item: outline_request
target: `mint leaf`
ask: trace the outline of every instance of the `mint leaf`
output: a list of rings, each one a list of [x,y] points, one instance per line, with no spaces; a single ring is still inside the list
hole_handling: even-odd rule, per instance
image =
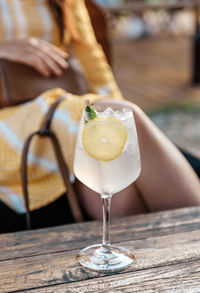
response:
[[[86,121],[87,123],[90,119],[91,120],[97,117],[96,113],[90,106],[86,106],[85,111],[86,112],[88,117],[88,121]]]

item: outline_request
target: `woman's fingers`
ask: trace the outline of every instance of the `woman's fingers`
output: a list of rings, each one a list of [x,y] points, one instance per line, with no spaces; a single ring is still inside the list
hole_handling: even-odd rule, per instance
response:
[[[30,38],[27,42],[27,43],[25,47],[25,52],[28,53],[29,57],[31,56],[35,56],[34,60],[35,60],[34,64],[30,66],[32,66],[33,67],[42,74],[43,74],[43,76],[45,71],[45,76],[49,76],[52,74],[58,76],[62,75],[63,72],[68,66],[66,59],[68,55],[65,52],[58,48],[45,41],[34,38]],[[39,64],[36,61],[41,60],[41,64]],[[26,60],[24,60],[25,64]]]
[[[37,56],[32,55],[32,56],[30,55],[28,59],[27,58],[25,62],[23,62],[23,63],[32,67],[38,72],[42,75],[46,77],[49,77],[51,73],[48,67],[43,61],[42,59]]]
[[[45,47],[48,49],[46,50],[50,49],[50,50],[55,52],[56,54],[65,59],[68,57],[68,54],[61,49],[43,40],[40,40],[40,44],[41,44]]]
[[[65,70],[66,70],[68,66],[68,64],[66,60],[67,54],[61,50],[50,44],[46,42],[42,41],[41,42],[39,41],[30,48],[32,54],[36,56],[37,56],[43,60],[43,62],[49,70],[50,74],[54,74],[54,75],[58,76],[62,75],[64,69]]]
[[[42,51],[34,49],[32,49],[31,52],[32,55],[35,56],[39,61],[40,59],[42,63],[41,66],[48,69],[49,74],[47,75],[50,76],[52,74],[56,76],[58,76],[62,75],[63,71],[63,70],[67,68],[67,63],[66,66],[62,65],[62,66],[56,61],[55,60],[56,57],[53,58],[51,57],[47,54]]]
[[[60,54],[55,53],[55,51],[50,49],[46,49],[42,51],[40,51],[41,57],[43,54],[43,58],[47,60],[46,61],[50,60],[52,64],[55,64],[55,67],[59,66],[61,70],[65,70],[68,66],[68,62],[67,62],[66,58],[61,57]]]
[[[12,41],[8,41],[0,44],[0,56],[9,60],[25,64],[30,66],[45,76],[49,76],[52,74],[58,76],[62,75],[63,71],[67,69],[68,65],[67,60],[68,55],[64,51],[49,43],[43,40],[35,38],[28,38],[28,39]]]

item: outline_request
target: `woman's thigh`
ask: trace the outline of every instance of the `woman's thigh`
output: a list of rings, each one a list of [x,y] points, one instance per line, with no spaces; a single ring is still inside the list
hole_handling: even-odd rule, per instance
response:
[[[200,181],[192,168],[184,157],[174,144],[159,130],[141,109],[134,104],[130,102],[122,100],[118,101],[114,100],[109,100],[100,102],[105,104],[112,105],[118,104],[125,107],[130,107],[132,110],[134,115],[137,131],[141,157],[141,173],[138,179],[135,183],[133,192],[139,196],[144,200],[145,204],[149,211],[155,211],[189,206],[200,205]],[[126,204],[130,204],[128,200]]]
[[[132,184],[130,186],[112,196],[111,207],[111,217],[121,217],[131,215],[133,214],[146,213],[148,210],[143,199],[139,193],[136,185]],[[89,219],[102,219],[102,207],[100,194],[97,193],[90,189],[85,185],[76,179],[75,185],[76,193],[78,194],[80,202],[86,214]]]

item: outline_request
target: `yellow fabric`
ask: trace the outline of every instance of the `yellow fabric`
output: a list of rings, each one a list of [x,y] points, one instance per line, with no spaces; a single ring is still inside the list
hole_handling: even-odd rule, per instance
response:
[[[52,13],[48,6],[48,0],[0,0],[0,42],[6,40],[19,39],[31,36],[44,39],[61,48],[64,49],[64,46],[60,43],[59,30],[56,24]]]
[[[98,99],[98,95],[88,94],[82,97],[76,96],[59,89],[54,89],[44,93],[36,99],[26,104],[2,109],[0,113],[0,148],[1,152],[0,159],[0,198],[7,204],[14,209],[20,206],[22,212],[24,206],[20,181],[20,166],[22,147],[27,136],[34,131],[38,130],[49,107],[53,102],[61,96],[67,97],[59,106],[53,120],[52,129],[56,134],[60,142],[64,156],[71,173],[73,173],[73,163],[74,153],[78,124],[87,99],[93,102]],[[30,198],[30,209],[33,210],[51,202],[61,195],[65,190],[61,179],[58,173],[57,166],[53,150],[50,142],[48,138],[35,138],[31,145],[28,162],[28,170]]]
[[[81,114],[85,104],[85,98],[93,102],[100,98],[101,93],[118,99],[122,98],[121,94],[116,84],[110,68],[107,63],[101,48],[96,42],[84,0],[76,0],[73,11],[79,33],[81,37],[78,42],[71,40],[71,44],[78,59],[82,65],[85,74],[91,89],[91,93],[81,97],[67,93],[60,89],[54,89],[44,93],[34,100],[26,104],[21,105],[0,110],[0,199],[16,211],[21,213],[25,212],[24,201],[22,194],[20,178],[20,163],[23,144],[27,136],[34,131],[39,129],[45,114],[52,103],[62,95],[67,97],[61,104],[56,111],[52,126],[59,139],[67,164],[73,174],[73,160],[77,130]],[[65,44],[60,44],[59,31],[46,0],[0,0],[0,41],[22,38],[32,36],[45,39],[49,41],[60,48],[68,50],[70,37],[67,29],[65,32]],[[61,195],[65,190],[57,169],[54,154],[48,139],[44,138],[35,138],[31,146],[28,163],[30,202],[30,209],[33,210],[41,207],[53,201]]]

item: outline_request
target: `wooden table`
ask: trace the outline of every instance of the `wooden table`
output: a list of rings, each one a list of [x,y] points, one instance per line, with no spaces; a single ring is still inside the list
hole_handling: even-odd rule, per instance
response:
[[[54,292],[58,293],[65,292],[161,292],[190,292],[195,293],[200,291],[200,207],[177,210],[130,217],[123,219],[113,220],[111,227],[111,237],[112,243],[118,243],[135,252],[136,262],[128,269],[120,273],[107,275],[87,271],[80,267],[76,260],[76,255],[79,250],[87,245],[96,243],[101,241],[102,227],[101,222],[93,222],[62,226],[25,232],[11,233],[0,235],[0,292]]]

